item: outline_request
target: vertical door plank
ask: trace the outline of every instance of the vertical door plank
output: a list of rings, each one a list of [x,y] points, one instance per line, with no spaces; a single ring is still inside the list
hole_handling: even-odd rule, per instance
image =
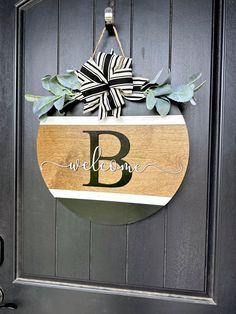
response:
[[[173,82],[178,83],[186,81],[190,75],[199,71],[203,71],[203,79],[207,79],[207,83],[197,94],[198,106],[194,107],[190,105],[184,106],[184,115],[188,126],[190,141],[190,160],[187,174],[179,191],[169,206],[168,211],[168,216],[166,282],[165,284],[167,288],[172,288],[196,290],[203,291],[204,286],[205,257],[207,228],[206,224],[207,210],[207,176],[208,170],[209,104],[210,71],[211,61],[211,26],[212,5],[211,0],[188,1],[186,0],[174,0],[173,13],[172,67]]]
[[[138,285],[141,287],[146,286],[159,287],[163,287],[164,265],[164,215],[165,207],[151,217],[144,220],[133,225],[128,226],[128,267],[127,272],[128,280],[128,284],[133,285]]]
[[[168,70],[169,48],[169,2],[164,0],[158,1],[149,0],[145,1],[139,0],[134,0],[133,25],[133,45],[132,49],[134,73],[138,76],[143,76],[150,79],[154,77],[161,68]],[[162,208],[157,214],[141,222],[128,226],[128,284],[142,285],[163,287],[164,265],[164,252],[165,234],[164,230],[165,222],[165,208]],[[145,102],[131,104],[132,110],[129,114],[138,115],[157,114],[154,112],[149,112],[146,108]]]
[[[108,283],[120,284],[125,283],[125,276],[126,242],[126,234],[124,226],[108,226],[97,224],[92,224],[92,236],[91,253],[92,251],[91,260],[91,268],[90,277],[91,281],[98,281]]]
[[[113,283],[125,283],[126,257],[126,226],[107,226],[92,224],[91,251],[91,280],[108,282]],[[127,54],[128,55],[130,47],[130,17],[131,13],[130,6],[131,8],[130,1],[121,0],[116,2],[115,15],[116,13],[116,24],[123,47]],[[97,42],[97,40],[101,31],[104,26],[104,10],[107,6],[107,1],[103,0],[98,0],[96,3],[96,28],[95,37]],[[98,50],[101,51],[110,52],[111,48],[114,48],[116,53],[120,53],[114,40],[114,37],[108,38],[107,33],[102,44]],[[107,206],[113,206],[111,202],[104,205]]]
[[[23,224],[23,272],[36,275],[54,275],[55,267],[55,202],[46,187],[41,176],[36,157],[36,143],[38,122],[32,112],[32,105],[27,102],[22,102],[23,120],[22,140],[23,160],[22,165],[23,183],[22,187]],[[41,86],[41,78],[45,75],[51,73],[55,73],[56,69],[57,43],[57,2],[53,0],[46,0],[38,3],[31,7],[27,8],[25,13],[24,42],[24,60],[25,66],[24,71],[24,75],[25,92],[30,92],[37,95],[42,95],[44,92]]]
[[[59,15],[59,60],[58,69],[59,73],[64,73],[68,69],[79,69],[91,54],[93,45],[93,1],[81,0],[60,0]],[[75,213],[66,208],[59,202],[57,202],[57,276],[85,280],[89,280],[90,228],[90,222],[81,218]],[[70,108],[73,109],[67,114],[78,115],[83,114],[83,104],[80,103]],[[84,202],[78,202],[78,206],[83,206]]]
[[[89,280],[89,253],[90,243],[89,245],[90,237],[90,225],[89,221],[83,219],[78,216],[75,212],[71,211],[63,206],[60,202],[58,202],[57,211],[57,270],[56,275],[59,277],[64,277],[71,278],[79,280]]]
[[[93,0],[82,0],[78,1],[74,0],[60,0],[60,4],[59,9],[60,9],[59,18],[59,51],[60,55],[59,62],[61,72],[64,72],[68,69],[79,69],[83,64],[89,58],[92,53],[93,45],[93,15],[94,11],[93,4]]]
[[[88,60],[92,53],[93,45],[93,0],[81,0],[77,1],[73,0],[60,0],[59,29],[59,69],[61,73],[65,72],[69,69],[80,69],[83,64]],[[66,115],[83,115],[83,103],[81,102],[76,105],[72,105]]]

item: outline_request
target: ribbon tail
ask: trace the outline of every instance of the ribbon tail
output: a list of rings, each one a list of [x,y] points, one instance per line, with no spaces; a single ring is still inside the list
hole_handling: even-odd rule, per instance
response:
[[[120,118],[122,110],[122,109],[121,105],[120,107],[118,107],[112,110],[112,115],[117,118]]]
[[[91,112],[97,109],[99,105],[99,103],[94,103],[96,104],[88,104],[84,105],[84,113]]]
[[[101,97],[99,108],[99,112],[98,114],[99,120],[101,120],[107,117],[107,109],[106,107],[107,95],[104,93]]]
[[[80,92],[79,91],[78,96],[77,95],[75,99],[78,100],[83,100],[84,98],[83,94]]]
[[[142,100],[146,98],[146,96],[141,89],[141,88],[148,80],[148,79],[140,77],[133,77],[133,89],[132,94],[126,95],[128,94],[124,94],[125,99],[132,101],[138,101]]]
[[[100,105],[99,108],[99,112],[98,116],[99,120],[102,120],[107,117],[107,112],[104,106],[105,105]]]

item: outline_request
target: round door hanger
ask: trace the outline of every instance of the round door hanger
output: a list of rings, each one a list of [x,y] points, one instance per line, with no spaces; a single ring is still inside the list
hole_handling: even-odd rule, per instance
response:
[[[38,161],[43,178],[49,190],[55,198],[59,199],[65,206],[79,215],[99,223],[112,224],[120,224],[131,223],[142,219],[154,213],[171,200],[181,184],[186,172],[189,156],[189,142],[187,128],[183,116],[179,115],[169,115],[165,117],[157,116],[124,116],[119,119],[109,117],[100,121],[95,117],[49,117],[44,121],[40,123],[37,142]]]

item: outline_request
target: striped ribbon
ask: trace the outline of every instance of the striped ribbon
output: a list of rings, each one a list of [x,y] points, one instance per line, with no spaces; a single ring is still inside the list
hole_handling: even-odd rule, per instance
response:
[[[132,60],[133,59],[117,55],[113,51],[109,54],[99,52],[95,60],[91,58],[85,63],[79,71],[75,71],[81,83],[80,92],[79,96],[76,98],[79,100],[85,100],[84,111],[86,113],[99,109],[99,119],[104,119],[110,111],[114,117],[120,117],[122,108],[124,104],[124,98],[131,101],[138,101],[144,99],[145,96],[141,90],[142,85],[146,83],[147,79],[139,77],[132,77]]]

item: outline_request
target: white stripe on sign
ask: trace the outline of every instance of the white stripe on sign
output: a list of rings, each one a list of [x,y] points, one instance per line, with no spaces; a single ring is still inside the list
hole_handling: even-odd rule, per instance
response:
[[[184,125],[185,123],[184,119],[182,115],[168,115],[163,117],[156,115],[152,115],[148,116],[122,116],[118,119],[114,117],[107,117],[103,120],[99,120],[98,117],[75,116],[65,117],[54,116],[48,117],[44,120],[39,123],[42,125]]]
[[[99,192],[80,191],[72,190],[50,189],[49,190],[55,198],[77,199],[90,200],[110,201],[119,202],[136,203],[140,204],[159,205],[163,206],[165,205],[170,201],[171,197],[153,196],[142,195],[126,194],[115,193]]]

